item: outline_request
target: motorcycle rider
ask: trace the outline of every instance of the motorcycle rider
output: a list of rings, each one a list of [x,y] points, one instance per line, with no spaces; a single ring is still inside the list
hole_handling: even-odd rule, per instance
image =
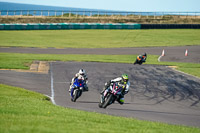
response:
[[[107,92],[111,84],[112,85],[114,83],[118,82],[120,86],[124,88],[121,94],[117,100],[120,104],[123,104],[124,102],[124,95],[128,93],[129,92],[130,82],[128,80],[128,75],[126,74],[122,74],[122,76],[109,81],[106,83],[105,82],[105,86],[102,92],[100,93],[103,94],[106,90]]]
[[[136,64],[140,64],[140,65],[144,62],[146,62],[147,54],[145,53],[142,55],[138,55],[135,62],[134,61],[134,66]]]
[[[82,76],[84,79],[83,78],[84,82],[84,86],[83,91],[88,91],[87,80],[88,80],[87,75],[84,69],[80,69],[78,73],[75,74],[75,77],[73,77],[71,83],[70,82],[70,87],[69,92],[71,92],[71,89],[75,80],[76,79],[80,76]]]
[[[71,101],[73,102],[77,101],[75,100],[77,99],[81,96],[84,86],[84,77],[81,75],[79,75],[76,79],[75,77],[74,83],[77,83],[72,85],[70,94],[71,96]],[[74,90],[76,90],[77,86],[79,90],[82,90],[80,91],[77,90],[76,92],[78,93],[74,93]]]

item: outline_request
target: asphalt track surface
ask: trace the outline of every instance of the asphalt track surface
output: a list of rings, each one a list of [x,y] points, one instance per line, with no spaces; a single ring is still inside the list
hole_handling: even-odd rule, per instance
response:
[[[197,46],[192,46],[172,47],[160,47],[140,48],[94,48],[87,49],[83,48],[69,48],[61,49],[49,48],[45,49],[35,48],[22,48],[14,47],[8,48],[0,47],[0,52],[11,53],[24,53],[43,54],[88,54],[107,55],[137,55],[142,54],[145,52],[148,54],[157,55],[161,55],[164,49],[165,56],[163,57],[162,57],[161,61],[183,62],[187,62],[200,63],[200,45],[195,45]],[[188,51],[188,55],[186,58],[185,54],[186,48]]]
[[[165,66],[147,65],[134,65],[130,64],[108,63],[84,62],[50,62],[50,70],[48,74],[22,72],[18,72],[9,70],[0,70],[0,83],[20,87],[50,96],[54,100],[56,105],[72,108],[88,111],[126,117],[131,117],[143,120],[163,122],[165,123],[200,127],[200,79],[174,70]],[[117,77],[124,73],[128,73],[131,85],[130,91],[125,97],[125,104],[120,106],[117,102],[109,106],[105,109],[98,108],[98,103],[100,99],[100,93],[106,81]],[[89,92],[84,92],[82,96],[78,99],[76,103],[71,102],[68,92],[70,82],[75,73],[77,73],[80,68],[84,68],[87,72],[89,80],[88,84],[89,88]],[[190,60],[196,60],[199,64],[199,53],[193,53],[190,51],[195,51],[199,52],[199,46],[195,46],[192,48],[187,46]],[[163,48],[155,48],[154,50],[150,49],[151,50],[145,49],[145,52],[149,53],[154,52],[160,55]],[[177,46],[176,53],[177,54],[183,54],[186,47],[181,47],[180,53]],[[135,52],[131,52],[137,54],[137,52],[143,53],[144,49],[137,48]],[[178,56],[176,56],[177,60],[184,62],[184,60]],[[169,59],[166,54],[163,58]],[[0,48],[0,52],[2,52],[2,48]],[[165,49],[169,52],[170,50]]]

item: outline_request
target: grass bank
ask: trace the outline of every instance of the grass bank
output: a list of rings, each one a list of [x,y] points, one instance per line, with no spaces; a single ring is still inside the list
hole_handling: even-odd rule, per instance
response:
[[[0,69],[29,69],[30,64],[35,60],[46,61],[75,61],[94,62],[104,62],[123,63],[133,63],[135,60],[137,55],[68,55],[48,54],[31,54],[7,53],[0,53],[0,60],[1,64],[0,65]],[[163,65],[173,66],[177,66],[177,69],[192,75],[200,77],[200,64],[194,63],[186,63],[166,62],[158,62],[158,55],[148,55],[147,63],[144,64],[148,64]]]
[[[33,16],[29,14],[29,16],[24,15],[22,16],[1,16],[0,19],[0,23],[131,23],[150,24],[199,24],[200,22],[199,16],[192,16],[176,15],[160,15],[162,16],[154,15],[156,16],[150,15],[146,16],[138,15],[126,15],[128,16],[114,15],[103,14],[101,15],[95,14],[91,16],[84,16],[71,13],[72,14],[66,13],[65,14],[57,16],[58,17],[50,16]]]
[[[0,84],[0,108],[0,115],[1,121],[0,128],[0,132],[3,133],[7,132],[8,133],[13,132],[18,133],[22,133],[26,132],[31,133],[40,133],[38,132],[46,133],[44,132],[52,133],[56,132],[63,133],[69,132],[84,133],[98,133],[102,132],[121,133],[131,132],[144,133],[155,133],[159,132],[166,133],[200,133],[200,128],[195,128],[183,126],[163,124],[163,123],[143,121],[130,118],[118,117],[101,114],[93,112],[88,112],[71,109],[53,105],[46,96],[44,96],[41,94],[29,91],[24,89]]]
[[[146,47],[169,46],[173,46],[196,45],[200,45],[200,29],[172,29],[168,30],[164,29],[158,29],[156,30],[52,30],[20,31],[0,31],[0,47],[36,47],[45,48],[49,47],[62,48],[109,48],[130,47]]]

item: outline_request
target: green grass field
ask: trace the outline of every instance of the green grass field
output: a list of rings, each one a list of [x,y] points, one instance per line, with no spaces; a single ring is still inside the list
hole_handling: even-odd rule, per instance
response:
[[[130,118],[119,117],[101,114],[93,112],[89,112],[76,110],[53,105],[49,100],[49,98],[41,94],[29,91],[24,89],[0,84],[0,120],[0,132],[3,133],[65,133],[108,133],[106,132],[115,133],[162,133],[200,133],[200,128],[195,128],[183,126],[163,124],[163,123],[143,121]]]
[[[38,47],[45,48],[49,47],[64,48],[101,48],[134,47],[144,47],[167,46],[173,46],[196,45],[200,45],[200,30],[196,29],[177,29],[165,30],[162,29],[158,30],[53,30],[19,31],[0,31],[0,47]]]

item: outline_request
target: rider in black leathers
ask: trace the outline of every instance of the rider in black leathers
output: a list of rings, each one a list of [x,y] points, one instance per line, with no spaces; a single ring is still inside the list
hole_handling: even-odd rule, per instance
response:
[[[142,55],[138,55],[135,62],[134,61],[134,65],[137,64],[141,65],[142,63],[146,62],[147,56],[147,54],[145,53]]]

